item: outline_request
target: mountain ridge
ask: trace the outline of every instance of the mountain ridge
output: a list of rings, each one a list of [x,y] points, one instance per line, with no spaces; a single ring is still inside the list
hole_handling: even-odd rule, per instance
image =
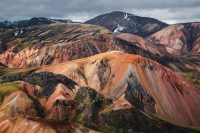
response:
[[[11,21],[6,20],[0,21],[0,28],[21,28],[31,26],[44,24],[59,23],[73,23],[73,21],[69,19],[56,19],[41,17],[34,17],[28,20],[25,20]]]
[[[200,108],[199,104],[200,98],[200,57],[200,23],[192,23],[168,25],[158,20],[152,18],[142,17],[127,13],[117,11],[98,16],[91,21],[93,24],[70,22],[45,18],[35,18],[28,22],[22,21],[22,24],[14,24],[17,26],[0,28],[0,132],[7,133],[19,131],[25,133],[27,132],[56,133],[76,132],[81,133],[116,133],[130,133],[134,132],[155,133],[197,133],[200,129]]]
[[[168,24],[162,22],[154,18],[142,17],[127,13],[118,11],[114,12],[108,13],[101,15],[100,15],[92,19],[85,22],[84,23],[100,25],[105,27],[112,31],[118,32],[122,32],[134,34],[139,35],[144,37],[156,32],[161,29],[168,26]]]

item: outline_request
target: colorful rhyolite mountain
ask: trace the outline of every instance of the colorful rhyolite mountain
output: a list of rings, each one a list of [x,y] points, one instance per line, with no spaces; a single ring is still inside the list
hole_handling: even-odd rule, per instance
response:
[[[145,39],[139,36],[125,33],[113,33],[105,28],[93,25],[83,24],[62,24],[58,24],[42,25],[20,29],[24,32],[16,36],[15,37],[15,32],[20,32],[19,29],[5,29],[1,31],[2,37],[2,48],[0,47],[1,54],[0,57],[0,62],[8,66],[13,68],[37,66],[53,64],[86,57],[114,50],[122,51],[133,54],[138,54],[156,61],[174,70],[179,71],[184,71],[195,70],[200,71],[200,66],[199,62],[198,55],[193,56],[193,54],[185,57],[181,56],[175,56],[167,51],[166,45],[152,43]]]
[[[169,52],[176,55],[182,54],[183,55],[187,52],[200,53],[200,23],[199,23],[195,22],[197,23],[193,23],[177,24],[169,26],[158,32],[149,36],[148,39],[153,42],[157,44],[161,44],[165,46],[168,52]]]
[[[171,132],[180,133],[184,132],[195,133],[199,131],[200,123],[200,106],[198,106],[200,101],[200,74],[199,35],[200,23],[192,23],[168,25],[155,19],[136,16],[131,14],[120,12],[111,12],[113,13],[104,14],[97,17],[84,23],[69,23],[42,18],[27,21],[20,26],[4,27],[0,28],[0,124],[0,132],[5,133],[21,132],[48,133],[57,133],[76,132],[80,133],[103,132],[109,133],[112,132],[161,132],[167,133]]]
[[[30,123],[35,122],[37,131],[42,130],[52,130],[52,124],[57,123],[56,131],[62,130],[59,126],[69,125],[67,130],[71,130],[72,122],[80,123],[92,129],[102,131],[102,127],[108,131],[111,126],[114,132],[118,128],[124,131],[132,130],[134,131],[161,130],[166,128],[166,131],[172,131],[193,130],[181,127],[175,126],[169,123],[175,123],[179,125],[195,126],[199,126],[200,120],[198,116],[200,115],[198,103],[200,99],[200,87],[190,83],[167,68],[153,61],[140,56],[121,52],[111,52],[97,55],[87,58],[40,68],[35,71],[18,73],[14,75],[13,74],[3,75],[2,80],[7,83],[2,84],[1,89],[6,89],[5,86],[15,92],[3,95],[3,102],[0,107],[0,120],[2,121],[0,125],[2,131],[13,131],[12,124],[17,127],[26,122]],[[145,127],[145,123],[152,125],[149,127]],[[14,122],[23,121],[19,125]],[[124,128],[123,123],[129,123]],[[29,128],[29,124],[22,128]],[[152,128],[161,124],[161,127]],[[170,128],[164,127],[170,124]],[[141,125],[137,127],[135,123]],[[121,125],[115,124],[115,122],[121,124]],[[142,118],[144,121],[138,120]]]

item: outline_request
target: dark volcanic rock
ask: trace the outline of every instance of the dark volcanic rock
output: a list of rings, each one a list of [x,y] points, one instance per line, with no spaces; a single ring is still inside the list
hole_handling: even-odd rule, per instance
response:
[[[74,99],[77,105],[77,109],[76,107],[77,113],[77,121],[78,121],[87,126],[90,127],[98,124],[98,114],[100,110],[103,106],[105,100],[103,96],[104,95],[102,95],[98,93],[93,89],[88,87],[84,87],[80,88],[76,95],[75,99]]]
[[[68,87],[69,88],[75,88],[73,87],[77,84],[74,81],[64,76],[59,74],[55,74],[50,72],[43,72],[39,73],[35,73],[27,74],[29,75],[19,73],[14,75],[8,75],[1,78],[5,81],[4,82],[20,81],[18,80],[24,81],[30,83],[34,85],[38,85],[42,87],[43,88],[42,92],[41,92],[37,95],[38,97],[43,96],[48,96],[53,93],[55,88],[58,83],[62,83]]]
[[[114,12],[113,12],[101,15],[94,18],[85,22],[85,23],[89,24],[93,24],[103,26],[107,28],[112,31],[117,32],[129,33],[142,36],[147,36],[160,30],[168,26],[167,24],[152,18],[136,16],[136,15],[131,14],[118,11]]]
[[[125,98],[135,107],[146,112],[148,112],[153,113],[154,111],[154,106],[155,102],[153,98],[147,93],[143,87],[139,82],[135,74],[132,69],[129,68],[128,72],[128,76],[126,77],[126,81],[128,84],[128,85],[127,89],[125,93]],[[151,69],[153,69],[152,67]]]

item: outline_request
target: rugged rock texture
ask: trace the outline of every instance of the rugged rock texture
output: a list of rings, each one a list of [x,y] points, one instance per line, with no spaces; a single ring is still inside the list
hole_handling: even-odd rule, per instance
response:
[[[69,79],[62,75],[58,75],[46,72],[44,73],[32,73],[28,75],[21,74],[21,73],[14,75],[4,76],[3,78],[4,82],[18,81],[20,80],[26,82],[21,85],[24,91],[27,95],[34,103],[37,108],[38,114],[41,118],[50,119],[57,121],[61,121],[70,120],[74,118],[75,112],[75,104],[69,100],[74,100],[75,95],[72,90],[76,88],[75,86],[76,84],[75,82]]]
[[[49,25],[46,25],[24,28],[23,33],[18,35],[19,36],[14,36],[15,30],[6,30],[7,32],[2,31],[2,44],[6,45],[6,49],[1,49],[3,54],[2,54],[0,59],[2,63],[7,64],[11,67],[15,67],[34,66],[49,64],[75,59],[89,56],[94,54],[93,47],[87,44],[85,40],[86,37],[95,35],[98,33],[109,33],[108,30],[101,27],[89,25],[81,24],[53,24]],[[81,51],[80,55],[78,51]]]
[[[119,52],[112,52],[98,55],[82,60],[78,60],[71,62],[58,64],[54,66],[46,67],[38,71],[49,71],[58,74],[63,74],[76,82],[81,86],[88,86],[94,89],[102,94],[107,98],[114,100],[120,100],[121,103],[127,103],[126,100],[130,103],[135,107],[147,113],[152,113],[174,122],[185,125],[194,125],[198,126],[200,122],[199,115],[198,103],[199,99],[200,91],[199,87],[191,84],[180,76],[175,74],[167,68],[160,65],[154,62],[139,56],[131,55]]]
[[[183,24],[177,24],[169,26],[158,32],[154,34],[149,36],[148,39],[155,43],[164,45],[166,47],[167,51],[171,53],[176,55],[185,54],[184,52],[187,52],[200,53],[200,33],[199,35],[200,29],[200,23],[185,23]]]
[[[21,90],[10,90],[10,94],[7,94],[7,97],[4,98],[3,102],[0,106],[0,132],[6,133],[15,132],[20,129],[20,132],[27,132],[27,130],[30,132],[42,132],[40,133],[50,132],[54,133],[59,132],[63,133],[70,132],[79,132],[83,133],[88,132],[95,132],[80,125],[69,121],[74,119],[76,113],[75,110],[75,103],[69,100],[69,95],[64,94],[70,91],[66,87],[62,89],[59,88],[64,87],[59,84],[55,88],[54,93],[47,98],[46,96],[42,96],[39,98],[36,97],[38,93],[33,93],[42,88],[38,86],[34,86],[30,84],[23,82],[16,82],[18,87],[21,87]],[[0,85],[0,92],[3,92],[2,87]],[[63,96],[58,94],[59,92],[63,92]],[[47,104],[45,104],[45,99],[48,99]],[[52,100],[54,100],[52,105],[51,106]],[[74,94],[71,92],[72,96]]]
[[[176,71],[200,70],[199,65],[200,61],[198,59],[194,60],[192,57],[189,61],[188,59],[176,58],[168,53],[164,46],[157,44],[153,44],[142,38],[138,36],[133,35],[124,33],[110,34],[108,30],[97,26],[88,25],[70,24],[59,24],[54,25],[33,27],[20,39],[28,41],[26,42],[18,42],[20,38],[15,38],[12,42],[10,39],[7,43],[8,49],[1,55],[0,60],[2,63],[7,65],[10,67],[23,67],[38,66],[58,63],[91,56],[96,54],[114,50],[123,51],[128,53],[141,55],[156,61]],[[10,35],[11,31],[3,34],[6,36]],[[58,32],[60,34],[55,34],[54,32]],[[42,34],[41,37],[37,34]],[[41,32],[45,32],[45,34],[41,33]],[[61,41],[63,43],[57,43]],[[29,31],[35,32],[33,33]],[[7,38],[13,39],[9,37]],[[47,42],[50,41],[51,43]]]
[[[31,83],[33,85],[38,85],[42,87],[44,89],[40,91],[37,94],[38,97],[43,96],[47,96],[53,93],[54,92],[54,88],[56,87],[58,83],[62,83],[63,84],[69,88],[72,89],[76,84],[75,82],[68,78],[62,75],[58,75],[51,73],[47,72],[44,72],[40,73],[32,73],[28,75],[21,74],[21,73],[13,75],[10,75],[2,77],[5,82],[19,81],[17,80],[19,80]]]
[[[127,13],[118,11],[114,12],[113,12],[101,15],[94,18],[85,22],[85,23],[89,24],[93,24],[103,26],[114,32],[118,32],[129,33],[145,37],[162,29],[169,25],[167,25],[167,24],[152,18],[144,17],[142,17]]]
[[[43,18],[37,18],[33,19],[29,22],[24,21],[17,26],[4,28],[0,28],[0,132],[8,133],[17,131],[24,132],[53,132],[63,133],[70,132],[86,133],[99,131],[100,132],[118,133],[135,132],[160,132],[164,133],[173,132],[178,133],[186,132],[190,133],[197,132],[200,125],[200,109],[199,104],[200,98],[199,75],[200,70],[199,47],[199,23],[193,23],[170,25],[170,26],[157,20],[149,18],[145,18],[121,12],[115,12],[99,16],[85,23],[95,23],[96,25],[73,23],[67,24],[55,22],[51,20]],[[101,25],[107,27],[108,29],[98,26],[97,25]],[[174,72],[182,72],[181,76]]]
[[[69,132],[95,132],[92,130],[103,132],[147,132],[151,131],[164,132],[195,132],[195,129],[180,127],[173,124],[192,126],[199,126],[199,111],[198,105],[200,90],[198,86],[193,85],[186,81],[180,76],[175,74],[170,70],[163,66],[155,62],[136,55],[126,54],[122,52],[111,52],[97,55],[87,58],[45,67],[38,69],[7,74],[2,77],[3,82],[7,82],[0,85],[0,92],[3,101],[0,105],[0,131],[5,132],[12,132],[19,128],[24,132],[28,129],[33,132],[58,132],[62,133]],[[6,88],[11,88],[5,93]]]

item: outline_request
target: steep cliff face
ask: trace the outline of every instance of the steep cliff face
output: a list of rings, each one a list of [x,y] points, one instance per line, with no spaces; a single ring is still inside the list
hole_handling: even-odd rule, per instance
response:
[[[155,43],[164,45],[169,53],[171,53],[177,55],[183,54],[185,52],[190,52],[199,53],[200,48],[199,39],[200,23],[188,23],[184,24],[177,24],[169,26],[158,32],[152,35],[150,35],[149,40],[150,40]]]
[[[95,89],[98,92],[102,94],[107,98],[114,100],[119,100],[123,103],[127,103],[126,100],[132,105],[146,113],[155,114],[169,120],[180,124],[187,125],[194,125],[198,126],[200,122],[199,115],[198,101],[199,101],[200,90],[198,86],[193,85],[186,81],[180,76],[175,74],[167,68],[160,65],[150,60],[148,60],[140,56],[132,55],[127,54],[119,52],[112,52],[98,55],[88,58],[82,60],[78,60],[67,63],[63,63],[43,68],[37,72],[45,71],[49,71],[58,74],[63,74],[76,82],[81,86],[88,86]]]

